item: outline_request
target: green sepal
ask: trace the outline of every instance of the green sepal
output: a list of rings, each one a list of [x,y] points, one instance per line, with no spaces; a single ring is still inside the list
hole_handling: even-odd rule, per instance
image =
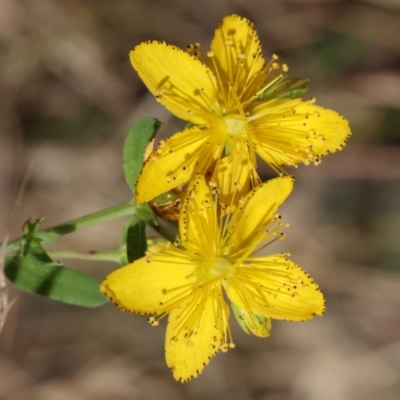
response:
[[[296,99],[301,97],[308,91],[309,87],[309,80],[302,78],[294,78],[290,79],[286,77],[281,77],[283,78],[277,80],[273,85],[269,87],[258,96],[259,101],[264,101],[269,99],[278,98]]]
[[[144,154],[148,145],[155,136],[161,124],[158,120],[148,117],[143,117],[136,121],[136,122],[129,131],[125,141],[123,152],[123,168],[126,181],[129,187],[134,190],[137,180],[144,163]]]
[[[85,307],[98,307],[108,302],[108,299],[99,291],[100,282],[94,278],[75,270],[64,267],[63,261],[53,261],[46,252],[41,245],[42,241],[38,235],[38,230],[41,220],[33,222],[29,220],[25,223],[23,238],[20,244],[20,250],[12,257],[7,257],[5,265],[5,273],[9,280],[17,287],[26,292],[40,295],[69,304]]]
[[[147,249],[146,227],[147,223],[158,226],[159,224],[155,215],[150,207],[146,202],[145,204],[136,205],[134,214],[129,222],[125,226],[121,238],[121,242],[122,246],[126,246],[126,257],[121,260],[123,264],[131,263],[144,256]]]
[[[187,121],[184,127],[184,130],[189,129],[194,126],[195,126],[195,124],[189,121]]]
[[[155,205],[164,205],[173,202],[180,199],[181,197],[181,195],[172,191],[170,191],[165,193],[164,193],[154,198],[152,201]]]
[[[136,213],[131,219],[127,227],[126,236],[126,250],[127,260],[129,264],[145,256],[145,253],[147,249],[146,224]]]
[[[231,302],[231,307],[237,322],[238,322],[239,325],[246,334],[251,334],[251,332],[249,330],[241,317],[241,309],[235,304]]]
[[[231,302],[231,307],[233,311],[235,317],[239,325],[245,333],[249,334],[253,334],[260,337],[266,337],[270,335],[271,327],[271,318],[269,318],[250,313],[249,311],[244,310],[240,308],[235,304]]]
[[[136,210],[135,212],[142,221],[147,223],[151,223],[158,226],[160,224],[159,223],[156,216],[151,208],[147,203],[143,203],[136,206]]]

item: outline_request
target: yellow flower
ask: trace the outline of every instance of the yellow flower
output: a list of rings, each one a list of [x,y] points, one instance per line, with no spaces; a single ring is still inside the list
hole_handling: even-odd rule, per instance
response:
[[[245,330],[258,336],[268,336],[271,328],[271,318],[295,321],[303,321],[323,314],[325,308],[323,295],[309,275],[282,254],[255,256],[256,252],[281,236],[277,232],[283,227],[276,212],[293,188],[292,177],[278,177],[259,186],[240,201],[234,212],[222,218],[218,218],[216,198],[219,189],[209,187],[203,176],[197,176],[189,185],[189,193],[183,202],[179,220],[180,242],[165,247],[110,274],[102,284],[101,289],[120,309],[140,314],[153,314],[148,321],[153,325],[158,325],[158,321],[169,314],[166,336],[166,361],[176,380],[185,381],[197,376],[215,353],[234,347],[229,326],[229,309],[224,299],[224,290],[240,323]]]
[[[260,182],[256,170],[256,153],[278,172],[282,171],[281,166],[295,166],[300,163],[319,163],[320,157],[342,148],[350,134],[348,123],[339,113],[314,105],[314,100],[305,101],[282,97],[286,84],[290,85],[285,90],[291,90],[291,81],[284,80],[287,66],[279,64],[275,54],[269,63],[265,63],[257,34],[252,25],[247,19],[234,15],[224,18],[216,30],[209,52],[203,57],[198,44],[189,46],[190,53],[162,42],[143,42],[130,52],[131,63],[143,81],[159,102],[178,117],[195,125],[160,143],[158,149],[150,156],[139,178],[136,190],[138,203],[145,202],[188,181],[197,173],[205,174],[226,152],[232,159],[227,174],[234,175],[246,164],[254,186]],[[238,181],[233,175],[232,182]],[[293,83],[293,91],[298,87]]]

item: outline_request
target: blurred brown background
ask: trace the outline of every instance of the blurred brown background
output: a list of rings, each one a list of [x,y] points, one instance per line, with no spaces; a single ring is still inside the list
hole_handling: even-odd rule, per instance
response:
[[[143,317],[123,313],[111,305],[93,310],[76,308],[11,290],[11,297],[18,297],[0,337],[0,400],[216,399],[221,400],[400,400],[400,53],[400,0],[338,1],[330,0],[151,0],[95,0],[0,0],[0,238],[4,236],[21,181],[30,169],[31,175],[24,198],[11,228],[11,237],[19,236],[24,219],[45,217],[44,228],[127,200],[132,196],[123,179],[121,155],[125,133],[137,118],[146,114],[163,120],[162,134],[169,135],[183,126],[153,100],[131,67],[127,56],[131,47],[146,39],[159,39],[183,47],[198,40],[207,49],[217,23],[227,14],[238,13],[251,19],[259,32],[266,57],[276,51],[290,66],[290,75],[311,78],[311,91],[320,105],[333,108],[348,117],[354,134],[344,151],[324,159],[320,167],[302,167],[295,171],[297,179],[296,189],[282,210],[283,218],[291,223],[286,240],[269,251],[287,251],[318,281],[329,303],[325,317],[305,323],[274,322],[272,336],[266,340],[248,336],[234,326],[236,349],[217,356],[198,379],[184,385],[174,382],[164,362],[164,327],[152,328]],[[112,249],[118,246],[122,220],[67,236],[51,247],[59,249]],[[70,261],[69,265],[102,278],[115,267],[109,264]]]

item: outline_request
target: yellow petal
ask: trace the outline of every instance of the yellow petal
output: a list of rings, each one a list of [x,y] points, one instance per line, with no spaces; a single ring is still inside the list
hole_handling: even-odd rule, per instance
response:
[[[227,281],[226,289],[229,299],[239,307],[250,313],[276,319],[295,321],[304,321],[316,316],[322,316],[325,310],[325,299],[318,286],[307,273],[298,266],[281,255],[272,255],[263,257],[255,257],[248,260],[236,269],[234,278]]]
[[[206,124],[212,116],[216,95],[216,81],[211,70],[195,57],[180,49],[162,42],[143,42],[130,52],[130,58],[132,65],[148,88],[165,107],[178,117],[196,124]]]
[[[210,358],[214,356],[221,348],[224,338],[229,318],[229,311],[226,306],[222,308],[215,307],[214,298],[221,295],[221,289],[213,288],[211,292],[204,294],[188,304],[188,306],[184,306],[170,313],[166,335],[166,360],[167,364],[172,370],[174,378],[183,382],[198,376],[209,362]]]
[[[113,301],[116,305],[124,310],[140,314],[150,314],[154,313],[159,314],[169,311],[175,307],[174,304],[179,300],[184,301],[189,294],[191,282],[187,276],[195,267],[195,263],[184,252],[171,246],[169,249],[159,253],[149,255],[111,273],[103,282],[101,286],[101,291]]]
[[[208,64],[220,81],[220,86],[225,88],[226,92],[228,85],[232,86],[242,102],[253,96],[264,80],[265,76],[263,69],[265,63],[257,34],[251,22],[245,18],[236,15],[232,15],[224,18],[216,30],[211,45],[211,50],[213,55],[209,60]]]
[[[157,150],[147,160],[139,177],[136,188],[136,199],[138,203],[146,202],[161,194],[173,189],[187,182],[194,176],[196,172],[203,173],[207,170],[212,163],[219,158],[223,150],[223,134],[219,131],[208,129],[201,129],[197,127],[192,127],[174,135],[164,142],[161,142]]]
[[[237,208],[234,212],[228,229],[231,235],[229,241],[231,246],[227,249],[229,256],[238,259],[251,253],[254,249],[265,237],[265,231],[270,223],[272,222],[277,210],[290,193],[293,187],[293,178],[288,176],[272,179],[252,190],[246,197],[242,205]]]
[[[319,163],[320,157],[342,149],[351,134],[347,120],[337,112],[314,105],[309,102],[298,100],[275,99],[271,101],[260,103],[252,108],[250,112],[253,116],[250,125],[256,147],[256,151],[267,163],[281,165],[295,165],[301,162],[307,163],[312,162]]]
[[[307,117],[306,125],[302,124],[302,127],[307,130],[310,139],[312,143],[312,151],[317,156],[323,156],[337,151],[342,149],[351,135],[350,127],[347,120],[341,115],[335,111],[303,102],[300,106],[296,108],[296,112]]]
[[[211,192],[210,188],[206,182],[204,177],[200,175],[191,182],[188,188],[187,193],[183,202],[179,222],[179,227],[180,235],[183,246],[195,253],[199,253],[205,256],[209,255],[211,257],[215,256],[216,251],[214,247],[218,240],[219,228],[216,212],[216,205]]]
[[[238,204],[238,200],[248,194],[250,190],[251,172],[252,171],[249,159],[245,157],[226,156],[219,161],[214,172],[214,179],[220,192],[218,196],[221,203],[227,206]]]

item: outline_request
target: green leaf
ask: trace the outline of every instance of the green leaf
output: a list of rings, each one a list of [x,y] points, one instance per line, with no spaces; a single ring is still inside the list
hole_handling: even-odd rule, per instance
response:
[[[259,95],[258,99],[262,101],[273,98],[281,98],[296,99],[301,97],[307,92],[309,87],[309,83],[308,79],[296,78],[291,79],[284,77],[277,81],[263,92]]]
[[[123,151],[123,166],[125,177],[129,187],[134,190],[136,182],[144,163],[144,154],[147,147],[157,132],[161,124],[158,120],[148,117],[142,117],[131,128],[126,138]]]
[[[138,216],[140,215],[135,214],[130,221],[127,229],[126,236],[126,249],[127,259],[129,263],[131,263],[140,258],[144,257],[147,248],[146,227],[146,223]]]
[[[53,261],[41,246],[41,241],[36,235],[41,220],[34,222],[28,221],[25,226],[23,239],[21,241],[20,251],[14,256],[7,258],[5,268],[5,273],[8,278],[15,286],[24,291],[45,296],[66,303],[86,307],[96,307],[107,303],[108,299],[102,295],[99,289],[101,283],[94,278],[75,270],[64,267],[63,261]]]

